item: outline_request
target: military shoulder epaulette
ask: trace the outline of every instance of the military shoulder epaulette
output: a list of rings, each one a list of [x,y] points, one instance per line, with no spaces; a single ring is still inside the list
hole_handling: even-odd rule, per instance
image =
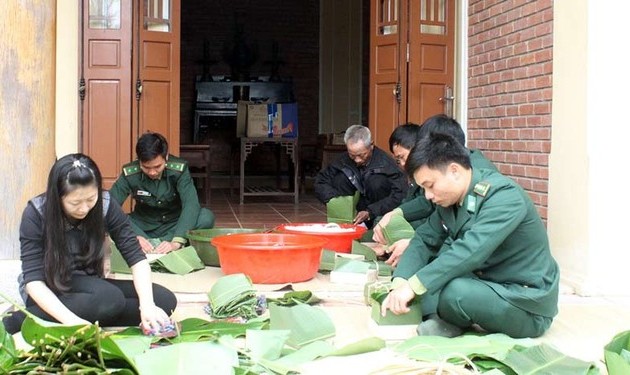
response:
[[[140,172],[141,170],[140,166],[136,163],[131,163],[124,166],[123,167],[123,172],[125,176],[129,176]]]
[[[174,161],[168,161],[166,164],[166,168],[177,171],[182,172],[183,172],[184,168],[185,168],[185,164],[184,162]]]
[[[487,182],[483,181],[482,182],[478,182],[473,188],[473,192],[483,197],[485,197],[487,194],[491,185]]]

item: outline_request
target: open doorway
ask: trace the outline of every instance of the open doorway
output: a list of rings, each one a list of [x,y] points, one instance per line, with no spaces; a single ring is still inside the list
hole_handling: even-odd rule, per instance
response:
[[[326,0],[282,1],[266,2],[218,0],[214,1],[182,1],[180,138],[182,143],[210,143],[211,154],[222,156],[213,160],[213,173],[229,172],[231,160],[227,155],[232,152],[235,135],[234,118],[195,119],[195,109],[197,102],[196,86],[199,80],[230,81],[235,74],[234,65],[246,69],[246,79],[265,82],[273,77],[277,82],[290,82],[293,96],[299,107],[299,142],[303,145],[317,145],[319,134],[344,130],[352,121],[367,124],[368,80],[367,70],[369,41],[364,33],[369,27],[368,0],[352,0],[352,7],[346,6],[342,9],[335,9],[335,2]],[[330,68],[335,62],[328,59],[333,51],[329,50],[334,34],[347,36],[348,28],[355,30],[352,39],[345,38],[354,50],[343,52],[356,60],[356,66],[351,68],[336,61],[336,66],[346,70],[344,78],[353,73],[352,94],[346,90],[345,96],[354,96],[352,108],[355,113],[351,121],[346,117],[341,121],[332,120],[326,110],[326,121],[322,122],[322,101],[330,99],[332,85],[348,86],[347,82],[331,76]],[[250,167],[263,173],[270,164],[262,160],[258,166],[253,159]],[[205,121],[203,133],[194,138],[196,121]],[[226,100],[227,95],[209,95],[217,103]],[[323,73],[322,64],[329,64]],[[321,62],[323,55],[327,61]]]

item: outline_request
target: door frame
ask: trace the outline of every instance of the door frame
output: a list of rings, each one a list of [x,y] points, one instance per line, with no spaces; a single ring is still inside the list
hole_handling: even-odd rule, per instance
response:
[[[454,30],[452,90],[455,98],[452,110],[452,116],[461,123],[464,133],[467,129],[467,112],[468,84],[467,80],[468,72],[468,20],[467,16],[468,0],[456,0],[454,4]],[[369,124],[373,137],[381,147],[388,147],[387,138],[392,130],[388,130],[384,135],[383,129],[379,129],[376,117],[377,111],[373,86],[375,81],[373,78],[375,74],[374,67],[370,65],[370,82],[368,86],[370,93]],[[403,85],[402,96],[403,100],[398,111],[400,117],[399,123],[408,121],[407,111],[409,90],[407,81],[408,77],[407,71],[410,67],[406,60],[401,59],[401,65],[398,69],[400,76],[399,82]],[[370,11],[370,59],[372,64],[377,45],[374,40],[376,33],[374,29],[376,20],[376,13],[378,4],[371,4]],[[399,34],[408,33],[407,20],[409,16],[402,8],[404,4],[398,3],[400,7]],[[405,43],[399,41],[400,50],[404,53],[406,49]],[[416,122],[421,121],[411,117]]]

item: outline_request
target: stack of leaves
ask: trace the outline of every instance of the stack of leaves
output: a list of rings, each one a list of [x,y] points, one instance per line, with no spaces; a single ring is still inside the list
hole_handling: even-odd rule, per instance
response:
[[[598,368],[592,363],[579,360],[565,355],[545,344],[538,344],[532,339],[514,339],[504,334],[474,335],[470,334],[452,338],[448,338],[436,336],[418,336],[407,340],[394,347],[395,351],[402,353],[412,359],[425,362],[448,362],[456,365],[472,367],[481,372],[491,371],[508,375],[525,374],[579,374],[592,375],[599,374]]]
[[[192,246],[188,246],[164,255],[150,262],[151,269],[155,272],[159,272],[172,273],[180,275],[184,275],[205,268],[203,261],[201,260]],[[112,243],[111,247],[110,268],[113,273],[131,274],[131,270],[115,245]]]
[[[247,275],[239,274],[226,275],[217,280],[208,293],[210,315],[215,318],[220,319],[236,317],[241,317],[247,319],[258,317],[256,310],[258,300],[251,280]]]
[[[388,224],[383,227],[383,234],[388,246],[390,246],[399,240],[404,239],[411,239],[415,232],[414,228],[406,221],[402,215],[393,215],[390,220]]]
[[[206,268],[204,264],[197,254],[196,249],[190,245],[179,250],[173,251],[151,262],[151,269],[155,272],[163,272],[172,273],[180,275],[183,275]]]
[[[327,221],[329,222],[343,224],[352,224],[356,215],[356,205],[360,196],[358,191],[352,196],[341,196],[330,199],[326,205],[327,209]]]
[[[606,367],[609,375],[615,375],[630,374],[630,330],[628,331],[620,332],[604,347],[605,361]]]

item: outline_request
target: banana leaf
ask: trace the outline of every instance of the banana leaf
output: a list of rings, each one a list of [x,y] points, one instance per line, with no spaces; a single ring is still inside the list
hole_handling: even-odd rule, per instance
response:
[[[326,205],[327,209],[327,221],[329,222],[343,224],[341,223],[351,224],[356,216],[356,205],[360,196],[358,191],[352,196],[341,196],[330,199]]]
[[[15,361],[17,354],[13,337],[6,330],[3,323],[0,321],[0,370],[9,368]]]
[[[285,375],[292,372],[299,372],[299,366],[303,364],[319,358],[330,356],[346,356],[360,354],[379,350],[385,347],[385,341],[376,337],[370,337],[350,344],[338,349],[331,344],[325,341],[316,341],[306,345],[299,349],[274,361],[261,361],[261,364],[277,373]]]
[[[509,352],[502,362],[510,367],[516,374],[523,375],[546,374],[560,375],[597,374],[600,372],[593,363],[587,362],[565,355],[546,344],[541,344],[519,351],[513,350]]]
[[[290,330],[246,330],[246,349],[248,349],[251,357],[254,361],[259,361],[260,359],[273,360],[280,358],[284,346],[290,334]]]
[[[111,248],[110,263],[110,271],[114,273],[131,274],[131,270],[124,259],[120,252],[112,241],[110,248]]]
[[[384,262],[376,260],[374,252],[368,247],[364,245],[360,245],[367,247],[374,257],[374,260],[369,259],[361,260],[344,257],[343,254],[333,253],[332,255],[333,259],[332,268],[330,271],[336,271],[356,273],[366,273],[368,269],[376,269],[378,276],[392,276],[392,267]],[[361,253],[353,253],[352,254],[366,256]],[[320,271],[323,265],[320,262]],[[353,248],[357,247],[353,243]]]
[[[287,341],[288,345],[298,348],[315,341],[325,339],[333,336],[337,333],[334,324],[324,310],[305,304],[300,304],[293,306],[287,307],[269,304],[270,322],[270,329],[279,330],[290,330],[291,333]]]
[[[383,234],[388,246],[390,246],[397,241],[403,239],[411,239],[415,232],[414,228],[406,221],[402,215],[393,215],[387,225],[383,227]]]
[[[390,291],[391,287],[391,282],[387,281],[375,281],[373,282],[369,282],[364,285],[364,301],[366,305],[371,305],[374,301],[371,296],[376,295],[386,294]]]
[[[304,303],[312,305],[320,302],[321,300],[310,291],[307,290],[303,291],[291,291],[284,294],[283,297],[277,298],[267,298],[267,303],[274,303],[281,306],[293,306],[302,303]]]
[[[336,256],[336,252],[331,250],[323,249],[320,261],[319,271],[331,271],[334,267],[335,260]]]
[[[373,263],[359,260],[342,257],[335,257],[335,265],[333,271],[334,271],[365,274],[369,269],[373,268]]]
[[[105,333],[97,324],[69,326],[43,320],[29,313],[23,323],[21,331],[24,341],[35,347],[32,351],[36,351],[38,347],[57,347],[61,349],[68,345],[74,345],[81,351],[89,351],[96,352],[106,364],[113,363],[116,368],[107,368],[117,373],[132,373],[137,372],[134,362],[112,337],[112,333]],[[125,345],[129,351],[133,348],[134,352],[147,350],[150,344],[145,340],[141,342],[137,340],[133,344]],[[68,344],[71,340],[75,344]]]
[[[497,369],[507,374],[587,374],[591,375],[600,373],[594,364],[586,362],[567,356],[544,344],[539,345],[532,339],[514,339],[502,334],[476,335],[472,334],[451,338],[447,338],[435,336],[418,336],[410,339],[394,347],[395,351],[402,353],[413,359],[427,362],[446,361],[457,364],[465,364],[464,356],[466,357],[482,370]]]
[[[363,255],[366,261],[376,261],[377,259],[376,253],[375,253],[373,249],[368,246],[363,244],[356,240],[353,240],[352,243],[351,253],[354,254]]]
[[[44,320],[29,313],[26,318],[22,326],[21,332],[25,342],[31,345],[42,344],[49,344],[57,342],[63,337],[67,338],[77,334],[77,332],[82,336],[91,336],[101,329],[95,325],[82,325],[70,326]]]
[[[120,252],[116,247],[115,243],[111,242],[110,249],[111,249],[110,262],[110,268],[111,272],[118,273],[127,274],[131,274],[131,270],[122,256]],[[161,240],[158,238],[151,238],[147,241],[154,247],[160,244]]]
[[[453,338],[449,338],[437,336],[419,336],[411,338],[393,347],[396,352],[402,353],[415,360],[431,362],[449,360],[450,362],[462,364],[464,363],[462,356],[470,358],[482,357],[502,360],[507,356],[508,352],[516,346],[531,346],[535,345],[535,341],[527,339],[513,339],[506,335],[502,334],[491,334],[487,335],[465,335]]]
[[[195,342],[205,340],[213,340],[219,337],[224,336],[240,337],[245,335],[247,330],[259,330],[265,328],[268,322],[265,320],[250,319],[247,323],[236,323],[220,321],[210,321],[198,318],[188,318],[180,322],[181,329],[178,336],[171,338],[149,337],[153,343],[163,340],[174,344],[184,342]],[[116,340],[127,338],[146,337],[138,327],[130,327],[111,336]]]
[[[630,362],[626,356],[624,359],[624,352],[630,349],[630,330],[628,330],[617,334],[604,348],[604,355],[606,367],[609,375],[615,375],[630,374]]]
[[[351,253],[354,254],[363,255],[366,261],[373,261],[378,272],[378,276],[391,276],[393,271],[391,266],[383,261],[378,261],[376,254],[373,249],[368,246],[363,244],[358,241],[354,240],[352,243],[352,248]]]
[[[234,274],[221,277],[217,280],[208,293],[209,303],[211,314],[214,318],[223,318],[240,316],[247,318],[254,318],[258,316],[256,312],[257,301],[256,294],[250,278],[243,274]]]
[[[205,265],[199,257],[193,246],[188,246],[178,250],[169,252],[169,253],[151,262],[151,270],[157,272],[166,272],[180,275],[184,275],[197,270],[204,269]]]
[[[239,366],[238,354],[235,349],[226,347],[218,343],[206,341],[200,342],[189,342],[156,348],[139,355],[134,358],[135,362],[140,374],[214,374],[235,374],[234,368]]]

